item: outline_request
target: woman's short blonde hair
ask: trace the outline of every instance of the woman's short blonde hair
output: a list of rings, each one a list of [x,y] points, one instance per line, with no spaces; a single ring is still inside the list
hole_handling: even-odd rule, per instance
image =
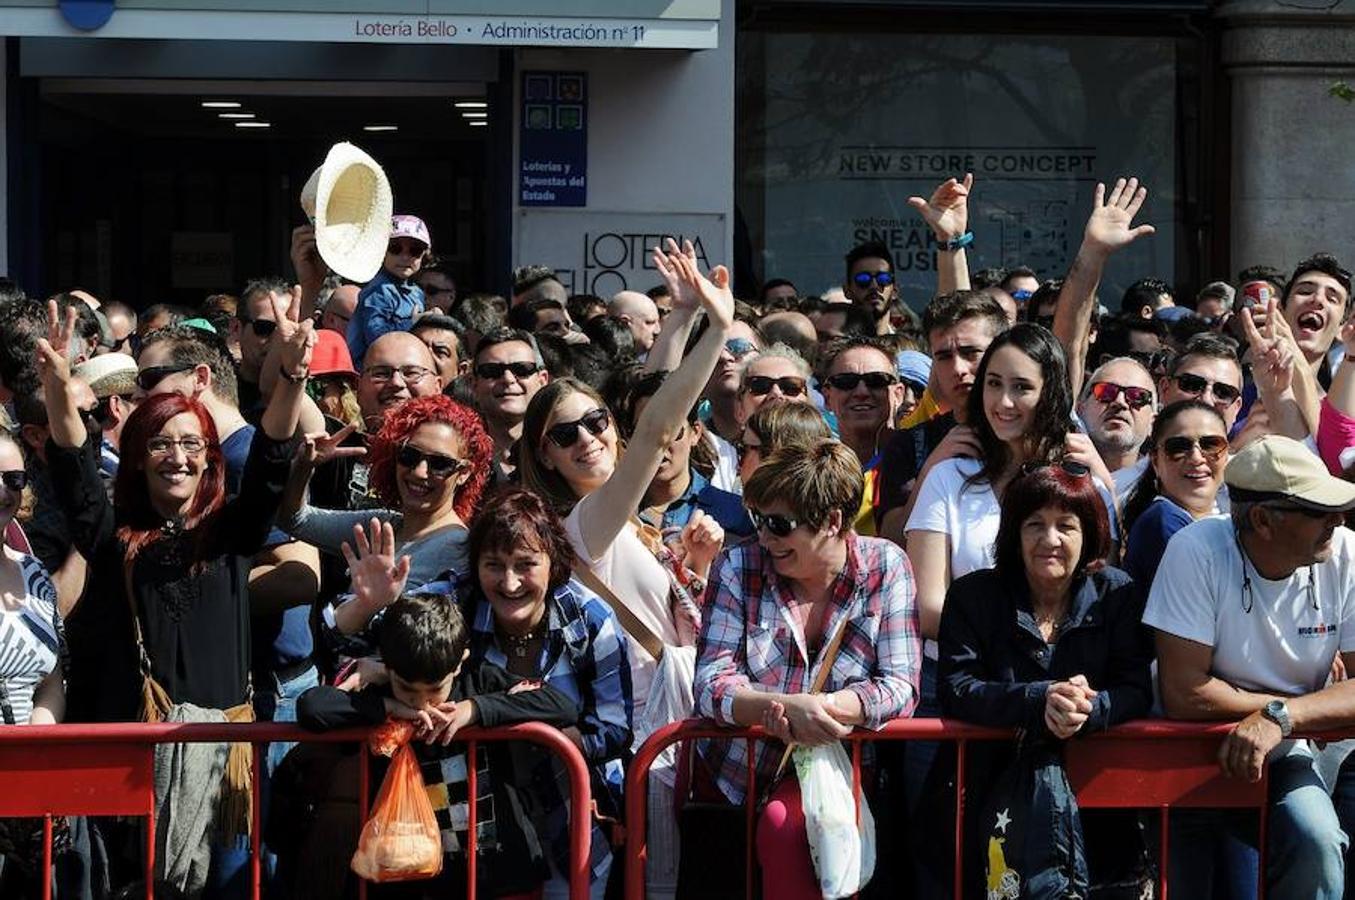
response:
[[[744,499],[751,508],[764,510],[780,501],[788,505],[793,516],[812,528],[821,529],[827,525],[834,510],[841,511],[840,533],[844,533],[852,527],[860,508],[864,490],[864,476],[856,454],[838,440],[825,440],[813,444],[784,446],[770,454],[744,485]]]

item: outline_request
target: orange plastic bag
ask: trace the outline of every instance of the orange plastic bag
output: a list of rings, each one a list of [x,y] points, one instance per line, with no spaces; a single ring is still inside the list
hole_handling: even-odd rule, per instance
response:
[[[393,748],[393,758],[369,818],[362,831],[357,849],[351,861],[351,868],[360,877],[375,882],[390,882],[430,878],[442,871],[443,855],[439,830],[417,759],[408,744],[408,734],[378,730],[372,737],[373,750],[388,756]]]

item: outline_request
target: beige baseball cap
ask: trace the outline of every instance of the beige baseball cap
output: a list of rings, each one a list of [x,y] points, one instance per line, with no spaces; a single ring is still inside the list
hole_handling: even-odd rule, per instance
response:
[[[1251,442],[1229,461],[1225,471],[1225,481],[1232,499],[1247,502],[1281,500],[1306,508],[1323,512],[1342,512],[1355,508],[1355,484],[1331,475],[1322,461],[1302,443],[1288,437],[1269,435]]]

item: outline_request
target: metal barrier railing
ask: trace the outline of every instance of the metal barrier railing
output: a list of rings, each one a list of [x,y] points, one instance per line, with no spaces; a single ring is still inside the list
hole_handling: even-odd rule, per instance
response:
[[[316,734],[282,724],[110,724],[0,727],[0,779],[21,789],[0,790],[0,817],[40,817],[44,820],[43,869],[43,900],[50,900],[52,889],[52,816],[146,816],[146,900],[154,900],[155,840],[154,747],[165,743],[248,742],[253,746],[250,897],[258,900],[261,892],[261,759],[269,742],[365,742],[365,729]],[[455,737],[474,761],[478,743],[525,741],[550,749],[563,760],[571,791],[568,876],[571,900],[586,900],[589,894],[589,856],[591,832],[591,789],[587,764],[576,746],[557,729],[536,722],[490,729],[465,727]],[[474,900],[476,893],[477,772],[474,763],[467,765],[468,793],[467,897]],[[369,804],[369,755],[364,746],[359,753],[359,814],[365,823]],[[359,881],[361,897],[366,898],[366,883]]]
[[[1173,808],[1257,808],[1260,812],[1260,843],[1265,846],[1266,779],[1253,784],[1223,777],[1218,760],[1218,747],[1233,725],[1142,720],[1066,741],[1065,770],[1083,808],[1159,809],[1162,833],[1159,854],[1158,899],[1167,899],[1168,813]],[[766,737],[762,728],[728,728],[700,718],[672,723],[654,732],[637,751],[627,773],[625,788],[626,822],[625,895],[628,900],[645,898],[647,783],[650,768],[661,753],[672,744],[700,738],[748,740],[745,833],[745,896],[752,900],[755,868],[755,741]],[[953,897],[964,897],[964,819],[966,751],[970,742],[1012,740],[1015,732],[941,719],[899,719],[877,731],[855,730],[846,740],[852,745],[853,787],[859,802],[861,787],[861,748],[864,743],[880,741],[944,741],[956,744],[955,832]]]

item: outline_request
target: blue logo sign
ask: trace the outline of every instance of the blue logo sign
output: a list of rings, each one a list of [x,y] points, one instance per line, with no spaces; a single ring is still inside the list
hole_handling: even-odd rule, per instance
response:
[[[58,0],[58,6],[62,15],[71,26],[86,31],[96,30],[104,26],[111,18],[114,12],[116,0]]]

